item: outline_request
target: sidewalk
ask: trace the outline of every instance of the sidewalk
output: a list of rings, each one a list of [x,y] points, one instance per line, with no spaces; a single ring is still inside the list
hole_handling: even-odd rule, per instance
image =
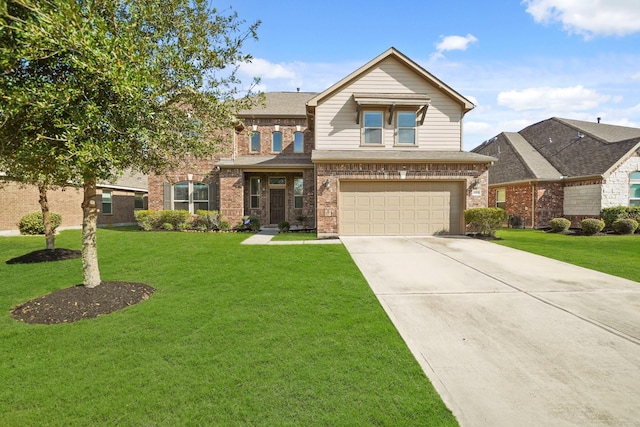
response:
[[[262,228],[260,231],[242,242],[242,244],[255,245],[293,245],[310,244],[342,244],[340,239],[303,240],[287,241],[272,241],[272,238],[280,232],[277,228]]]

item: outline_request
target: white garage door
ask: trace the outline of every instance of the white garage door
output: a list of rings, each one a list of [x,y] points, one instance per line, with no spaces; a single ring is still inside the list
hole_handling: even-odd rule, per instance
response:
[[[462,234],[463,196],[463,186],[462,182],[417,181],[369,182],[355,181],[342,181],[340,187],[339,212],[339,235],[431,235],[443,233],[450,234]]]

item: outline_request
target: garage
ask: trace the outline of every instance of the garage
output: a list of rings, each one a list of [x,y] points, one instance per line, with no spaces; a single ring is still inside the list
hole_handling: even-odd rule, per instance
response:
[[[441,181],[341,181],[340,186],[339,211],[339,235],[411,235],[462,234],[464,199],[463,182]]]

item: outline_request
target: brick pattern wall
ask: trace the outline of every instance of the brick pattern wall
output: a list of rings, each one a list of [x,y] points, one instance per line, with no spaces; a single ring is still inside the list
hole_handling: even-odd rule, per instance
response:
[[[492,186],[489,191],[489,207],[496,207],[496,190],[501,189],[505,189],[505,209],[510,217],[518,217],[522,226],[526,228],[541,228],[546,227],[551,219],[562,216],[563,208],[563,186],[559,183],[538,183],[534,184],[526,183],[521,185],[501,186]]]
[[[220,212],[224,220],[229,222],[232,227],[236,225],[241,220],[244,215],[244,181],[242,169],[225,169],[220,170],[219,179]]]
[[[488,198],[488,181],[487,164],[393,164],[380,164],[376,163],[366,164],[337,163],[332,164],[317,164],[317,177],[316,182],[318,190],[317,203],[317,230],[319,235],[338,235],[338,213],[339,183],[340,179],[385,180],[400,180],[399,170],[407,170],[406,180],[465,180],[466,193],[465,208],[480,207],[486,207]],[[474,194],[479,190],[479,195]]]
[[[314,142],[313,131],[307,129],[306,119],[265,119],[251,119],[245,121],[248,128],[237,134],[236,139],[237,155],[241,156],[250,155],[268,155],[281,154],[291,157],[309,157],[314,147]],[[282,134],[282,153],[277,153],[272,152],[272,134],[275,130],[275,125],[279,125],[279,130]],[[303,133],[304,143],[304,149],[302,153],[295,153],[293,144],[294,138],[294,134],[298,130]],[[251,135],[255,132],[260,132],[260,152],[251,152]],[[252,131],[255,124],[257,131]]]
[[[135,192],[105,188],[101,190],[99,188],[96,198],[98,208],[100,212],[98,216],[98,226],[111,226],[132,224],[136,223],[134,214],[135,210]],[[112,213],[110,214],[106,214],[102,212],[102,191],[111,191]],[[145,194],[144,201],[145,208],[147,204],[147,198]]]

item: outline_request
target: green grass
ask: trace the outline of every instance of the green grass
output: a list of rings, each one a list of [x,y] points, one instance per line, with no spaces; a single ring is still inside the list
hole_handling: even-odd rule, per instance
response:
[[[495,243],[548,257],[617,276],[640,282],[640,269],[638,269],[638,248],[640,248],[640,235],[618,235],[582,236],[548,233],[539,230],[501,229],[496,235],[504,240],[495,240]]]
[[[279,233],[275,235],[272,239],[272,241],[289,241],[310,240],[317,240],[317,234],[308,232],[290,232],[288,233]]]
[[[342,245],[245,246],[239,244],[248,235],[236,234],[137,232],[103,228],[97,232],[102,280],[140,281],[158,289],[149,300],[109,315],[70,324],[30,325],[14,321],[9,314],[10,307],[58,289],[81,283],[80,259],[33,265],[6,265],[5,260],[44,247],[43,237],[0,237],[0,385],[0,426],[174,426],[179,425],[350,426],[354,425],[421,426],[458,425],[421,370]],[[64,231],[57,237],[57,247],[80,249],[80,231]]]

